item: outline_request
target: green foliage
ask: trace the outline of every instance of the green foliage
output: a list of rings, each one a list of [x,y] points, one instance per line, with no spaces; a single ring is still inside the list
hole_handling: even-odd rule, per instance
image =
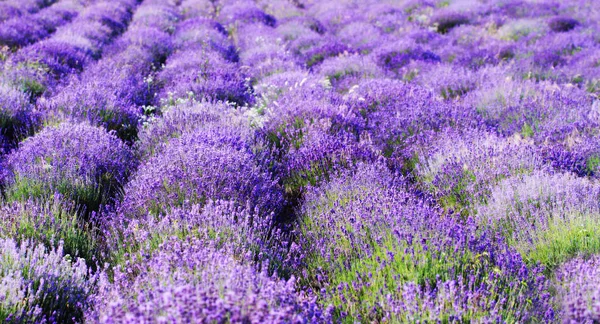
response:
[[[310,68],[314,66],[323,62],[325,58],[324,55],[319,53],[314,55],[308,60],[306,64],[308,68]]]
[[[525,259],[531,264],[542,264],[545,268],[547,274],[551,274],[558,266],[572,258],[579,256],[590,256],[594,254],[600,253],[600,215],[578,215],[566,220],[555,220],[544,230],[537,234],[532,242],[513,243],[522,253]]]
[[[85,215],[98,210],[100,206],[107,203],[111,196],[110,192],[116,188],[116,184],[111,174],[108,173],[103,175],[99,182],[101,185],[91,185],[92,182],[82,181],[73,181],[62,177],[61,181],[53,184],[46,181],[36,180],[21,176],[17,176],[12,184],[6,189],[5,196],[7,201],[19,201],[24,202],[30,199],[41,200],[51,198],[55,193],[59,193],[63,196],[71,198],[81,209]]]
[[[593,94],[600,94],[600,80],[594,79],[586,82],[585,87],[586,91]]]
[[[36,80],[32,79],[24,79],[20,81],[20,83],[21,91],[28,94],[30,96],[30,100],[33,102],[42,95],[46,91],[46,87],[42,84]]]
[[[471,90],[469,87],[465,86],[452,87],[448,87],[442,88],[440,94],[444,100],[452,99],[456,99],[465,94]]]
[[[137,138],[138,134],[137,124],[129,120],[127,120],[127,116],[120,116],[120,113],[114,110],[110,109],[100,109],[99,112],[101,122],[103,123],[108,131],[115,131],[116,135],[121,139],[126,142],[130,143],[134,142]]]
[[[528,138],[533,136],[534,134],[534,130],[528,123],[524,123],[521,130],[521,136],[524,138]]]
[[[596,173],[600,164],[600,156],[595,155],[590,157],[586,160],[586,171],[588,175],[590,175]]]

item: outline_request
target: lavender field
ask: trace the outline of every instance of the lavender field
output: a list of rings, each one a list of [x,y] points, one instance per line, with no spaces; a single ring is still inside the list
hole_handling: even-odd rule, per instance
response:
[[[600,1],[591,0],[0,0],[0,322],[24,323],[600,323]]]

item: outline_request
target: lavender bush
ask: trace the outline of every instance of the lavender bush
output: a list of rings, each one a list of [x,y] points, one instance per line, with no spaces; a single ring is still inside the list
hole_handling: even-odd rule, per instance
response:
[[[6,153],[11,149],[15,147],[17,143],[32,133],[40,125],[42,113],[36,110],[31,104],[27,95],[11,86],[9,84],[3,83],[0,87],[2,95],[2,107],[0,110],[0,122],[1,130],[0,137],[2,140],[2,153]]]
[[[284,322],[327,321],[326,314],[318,308],[313,299],[295,293],[295,282],[293,278],[287,281],[279,280],[234,259],[225,251],[218,251],[198,240],[170,240],[142,265],[121,270],[117,269],[112,283],[104,276],[99,277],[98,292],[95,296],[95,311],[86,314],[86,320],[100,323],[151,321],[160,320],[180,322],[196,321],[233,322]],[[129,277],[128,273],[133,271],[141,273],[132,281]]]
[[[141,115],[140,106],[151,104],[154,100],[153,96],[155,88],[152,82],[156,67],[163,63],[173,50],[169,32],[178,18],[172,5],[142,4],[132,19],[130,28],[110,46],[106,50],[103,58],[80,75],[73,77],[69,84],[61,88],[59,92],[43,103],[46,109],[53,112],[54,118],[62,118],[78,120],[87,120],[93,124],[99,124],[110,130],[114,130],[121,139],[131,142],[136,139],[139,120]],[[144,12],[155,12],[151,20]]]
[[[6,45],[15,48],[22,47],[34,43],[50,36],[57,28],[70,22],[80,13],[86,3],[78,0],[71,0],[56,2],[50,6],[33,14],[22,15],[18,17],[13,17],[0,25],[0,44]]]
[[[2,226],[0,237],[11,238],[18,244],[26,242],[32,242],[36,244],[42,244],[48,248],[56,248],[60,246],[63,253],[72,257],[83,258],[92,266],[102,258],[98,243],[99,237],[95,228],[90,224],[86,223],[84,219],[73,204],[57,194],[46,202],[30,200],[23,202],[15,202],[4,205],[0,211],[0,222]]]
[[[0,320],[11,322],[74,322],[83,320],[83,313],[89,306],[88,296],[92,293],[95,278],[89,274],[83,259],[79,259],[72,261],[67,257],[63,257],[62,245],[55,249],[47,249],[43,246],[24,242],[18,245],[12,239],[0,239],[0,249],[2,257],[0,261],[0,288],[3,298],[0,304]]]
[[[496,224],[498,232],[504,234],[532,263],[541,262],[547,270],[554,269],[569,258],[580,255],[590,255],[600,252],[600,242],[596,239],[598,230],[597,220],[600,210],[598,200],[600,190],[596,184],[581,178],[577,178],[570,174],[556,174],[552,175],[537,172],[531,175],[517,176],[503,180],[492,192],[491,198],[486,205],[480,206],[477,212],[480,222]]]
[[[211,128],[200,128],[170,142],[165,149],[142,165],[125,188],[125,196],[121,207],[124,213],[129,213],[133,216],[149,212],[158,215],[174,207],[190,206],[194,204],[204,204],[211,200],[219,199],[232,200],[244,206],[247,202],[259,211],[268,214],[277,210],[282,202],[282,196],[276,182],[269,173],[264,171],[257,165],[253,155],[244,139],[237,132]]]
[[[194,100],[179,100],[173,105],[166,106],[161,107],[161,114],[160,118],[155,117],[147,119],[139,134],[138,151],[144,158],[157,153],[165,147],[171,139],[179,137],[184,134],[199,128],[206,127],[214,127],[219,126],[222,121],[226,120],[231,123],[236,123],[236,119],[233,107],[225,103],[198,102]],[[242,123],[239,127],[244,128]]]
[[[561,310],[562,320],[567,323],[572,323],[581,322],[590,323],[598,320],[598,267],[598,256],[588,259],[580,258],[574,259],[566,263],[557,270],[556,278],[557,282],[557,287]]]
[[[99,206],[108,202],[120,189],[135,166],[132,153],[114,134],[108,133],[103,129],[85,124],[63,123],[57,126],[49,126],[36,135],[25,140],[19,149],[6,158],[6,195],[8,200],[26,200],[30,198],[39,198],[50,197],[56,193],[66,196],[73,200],[87,212],[97,210]]]
[[[514,321],[552,319],[552,314],[541,313],[548,306],[549,296],[545,282],[536,267],[528,268],[519,255],[499,240],[477,231],[471,221],[461,224],[449,217],[440,216],[437,211],[402,189],[402,182],[396,183],[390,174],[372,167],[358,169],[356,174],[339,178],[307,196],[302,211],[300,230],[303,234],[302,249],[305,265],[300,271],[310,286],[320,289],[323,304],[332,303],[335,307],[334,316],[343,321],[429,321],[437,319],[456,321],[472,318],[495,321],[501,318]],[[473,294],[477,294],[479,302],[473,306],[469,301]],[[525,286],[519,287],[506,283],[514,280]],[[498,294],[507,294],[499,301]]]

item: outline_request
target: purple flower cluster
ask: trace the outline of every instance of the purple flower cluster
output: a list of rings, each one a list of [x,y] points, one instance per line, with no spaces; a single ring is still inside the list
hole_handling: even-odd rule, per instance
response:
[[[285,240],[287,234],[277,230],[273,230],[274,219],[260,215],[251,211],[249,204],[242,206],[233,201],[212,200],[203,205],[197,204],[187,208],[175,208],[159,218],[151,214],[144,215],[134,219],[119,217],[124,215],[112,215],[103,224],[103,229],[107,234],[106,238],[110,245],[126,246],[128,250],[120,251],[114,251],[114,258],[126,258],[141,251],[148,253],[156,250],[158,242],[162,242],[174,236],[183,237],[194,237],[211,242],[217,246],[226,245],[234,257],[246,258],[250,256],[257,258],[261,262],[278,261],[281,265],[285,260],[287,250],[279,240]]]
[[[17,143],[27,136],[32,134],[35,128],[39,125],[42,114],[31,104],[27,95],[17,89],[6,83],[0,84],[0,102],[1,106],[0,111],[0,154],[6,153],[11,149],[15,147]]]
[[[245,76],[240,71],[237,54],[231,43],[227,38],[227,32],[224,27],[209,16],[201,16],[194,19],[190,18],[177,27],[174,33],[174,42],[180,50],[167,60],[163,69],[157,76],[157,81],[161,84],[162,88],[158,96],[161,102],[190,97],[199,100],[216,100],[232,102],[238,105],[243,105],[250,102],[252,98]],[[221,10],[227,10],[227,6]]]
[[[79,259],[72,261],[67,257],[63,257],[62,245],[55,249],[47,249],[42,245],[38,245],[25,242],[18,246],[13,240],[1,238],[0,243],[0,292],[3,297],[0,301],[0,320],[8,322],[52,322],[79,321],[83,319],[83,313],[89,305],[87,298],[92,292],[94,288],[95,277],[90,275],[83,259]]]
[[[15,48],[22,47],[36,42],[48,37],[61,26],[66,24],[73,20],[82,10],[86,2],[79,0],[68,0],[66,1],[59,1],[33,14],[27,14],[16,17],[13,16],[9,19],[0,24],[0,44]]]
[[[436,197],[440,200],[441,205],[453,211],[457,211],[464,214],[465,210],[477,203],[487,201],[490,191],[500,180],[513,175],[528,174],[545,168],[542,158],[537,155],[534,147],[517,139],[504,139],[489,133],[476,131],[463,134],[457,134],[452,131],[450,133],[442,132],[437,139],[429,139],[428,143],[419,148],[413,153],[416,161],[414,171],[418,181]]]
[[[569,174],[549,174],[541,172],[536,172],[528,175],[518,175],[501,181],[494,189],[487,204],[481,205],[477,213],[483,223],[490,222],[502,224],[498,231],[504,231],[527,244],[531,243],[532,237],[538,231],[547,230],[554,222],[558,222],[589,214],[596,214],[600,212],[600,204],[598,200],[600,189],[596,184],[584,178],[579,178]]]
[[[83,217],[79,217],[77,212],[72,203],[58,194],[44,202],[29,200],[22,202],[14,202],[4,205],[0,210],[0,237],[10,238],[19,244],[30,241],[38,243],[50,248],[62,247],[62,252],[71,256],[84,258],[91,266],[101,257],[97,242],[97,236],[85,222]]]
[[[104,129],[84,124],[71,124],[66,122],[54,127],[49,126],[34,136],[26,139],[19,148],[7,157],[5,163],[5,177],[6,195],[9,200],[26,200],[30,198],[52,197],[56,192],[73,199],[88,212],[95,210],[102,204],[106,203],[114,193],[118,192],[135,166],[132,153],[129,148],[118,139],[114,134],[108,133]]]
[[[168,85],[163,88],[163,95],[160,97],[170,98],[168,97],[183,98],[193,96],[191,98],[227,101],[242,105],[248,101],[248,91],[245,80],[239,72],[239,67],[234,63],[223,58],[221,53],[210,51],[206,54],[202,50],[194,49],[196,50],[182,51],[172,56],[158,76],[159,80]]]
[[[208,127],[197,129],[169,142],[162,151],[148,160],[138,171],[126,186],[124,199],[120,211],[133,216],[142,215],[148,212],[159,215],[172,208],[190,206],[194,204],[204,204],[211,200],[233,200],[242,205],[249,203],[252,207],[267,215],[279,209],[283,199],[276,182],[268,172],[263,171],[256,161],[251,149],[237,129]]]
[[[4,21],[14,17],[23,15],[32,14],[37,12],[41,9],[50,5],[56,1],[54,0],[25,0],[21,1],[17,0],[7,0],[9,1],[4,1],[0,7],[0,21]]]
[[[187,239],[189,240],[170,240],[164,243],[164,248],[154,254],[142,265],[116,270],[112,281],[105,277],[100,277],[98,285],[99,292],[93,297],[96,303],[94,311],[86,314],[86,320],[103,323],[126,322],[130,323],[162,321],[175,322],[200,322],[297,323],[309,321],[327,321],[327,315],[319,310],[313,298],[296,294],[294,277],[286,281],[271,276],[265,271],[261,271],[243,262],[238,261],[224,250],[217,250],[201,240]],[[141,273],[132,281],[128,278],[131,272]]]
[[[69,24],[58,30],[50,38],[22,48],[14,57],[14,62],[19,68],[22,64],[24,71],[34,70],[30,73],[40,74],[36,79],[27,81],[36,82],[46,86],[56,79],[81,70],[92,61],[100,56],[103,48],[114,36],[124,31],[131,17],[131,11],[137,3],[131,0],[122,0],[115,2],[97,2],[87,7]],[[23,73],[18,67],[15,78],[19,81],[23,82],[17,72]]]
[[[161,150],[171,139],[179,137],[183,134],[204,127],[219,127],[221,123],[231,123],[243,130],[244,126],[242,122],[236,122],[237,116],[233,107],[225,103],[219,102],[215,103],[205,102],[198,102],[194,100],[179,101],[171,106],[163,106],[161,110],[161,115],[159,118],[155,117],[146,120],[139,134],[138,151],[143,158],[151,156]],[[230,131],[239,131],[238,130],[231,128]]]
[[[54,96],[44,102],[46,109],[64,118],[79,120],[87,120],[91,123],[101,125],[110,130],[115,130],[120,138],[132,142],[136,138],[138,123],[141,113],[139,107],[150,104],[153,99],[153,88],[152,80],[155,68],[172,52],[171,38],[167,32],[179,17],[173,5],[151,4],[141,4],[134,16],[129,29],[106,50],[102,59],[74,78]],[[143,12],[153,12],[151,16]]]
[[[471,220],[463,224],[455,219],[440,215],[439,211],[406,191],[403,179],[395,179],[384,167],[362,166],[355,173],[345,175],[306,195],[299,228],[302,233],[300,257],[304,264],[299,268],[308,285],[321,289],[324,301],[335,305],[337,315],[342,319],[359,318],[363,321],[434,321],[440,318],[455,321],[472,315],[495,322],[503,318],[518,321],[551,319],[551,314],[538,313],[549,306],[549,297],[539,268],[529,268],[518,253],[511,252],[502,241],[485,231],[478,231]],[[518,287],[506,282],[519,282],[524,286]],[[500,301],[498,294],[506,293]],[[477,297],[477,304],[471,301]]]
[[[127,25],[136,1],[98,2],[60,1],[34,14],[16,16],[0,25],[0,39],[6,38],[6,45],[18,47],[16,53],[5,53],[1,82],[8,99],[13,97],[2,108],[2,150],[5,152],[15,147],[16,143],[40,128],[42,121],[51,114],[43,104],[41,108],[34,106],[38,98],[44,94],[52,93],[59,84],[63,83],[70,74],[78,72],[101,55],[103,47],[112,40],[114,36],[122,32]],[[42,1],[34,2],[48,5],[52,2]],[[19,29],[26,29],[22,33]],[[2,4],[12,3],[8,1]]]
[[[597,256],[588,259],[580,258],[574,259],[566,263],[558,269],[556,274],[558,295],[563,311],[562,321],[566,323],[591,323],[598,320],[600,315],[599,294],[599,284],[598,280],[600,267]]]

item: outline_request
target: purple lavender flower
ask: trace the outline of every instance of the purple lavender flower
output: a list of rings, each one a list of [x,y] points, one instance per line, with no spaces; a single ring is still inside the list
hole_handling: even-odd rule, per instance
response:
[[[317,69],[321,75],[323,75],[332,87],[339,92],[346,92],[351,88],[357,84],[363,79],[370,79],[383,75],[382,71],[369,59],[359,55],[350,55],[326,59]]]
[[[28,96],[24,93],[16,89],[5,83],[0,86],[0,135],[3,139],[3,144],[0,149],[2,153],[7,153],[10,149],[14,148],[19,141],[32,134],[35,129],[39,127],[42,114],[31,105]]]
[[[315,28],[318,30],[326,30],[336,32],[344,26],[346,26],[352,22],[356,21],[357,17],[361,16],[357,5],[349,2],[341,2],[324,2],[312,3],[308,9],[307,7],[308,15],[318,21],[324,28]]]
[[[26,85],[26,91],[31,93],[34,98],[38,97],[50,87],[54,87],[60,78],[80,71],[90,62],[99,58],[103,47],[115,36],[123,31],[131,17],[130,11],[135,7],[135,1],[129,0],[120,0],[110,2],[98,2],[89,6],[70,24],[59,30],[50,38],[23,48],[10,60],[17,67],[9,70],[8,78],[14,83]]]
[[[215,3],[210,0],[185,0],[180,5],[181,11],[185,17],[196,17],[200,16],[207,17],[214,15],[216,10]]]
[[[598,149],[598,140],[591,136],[579,134],[577,129],[570,134],[564,134],[568,136],[560,142],[549,145],[542,146],[540,150],[545,158],[552,166],[558,170],[572,172],[580,176],[589,176],[597,178],[600,170],[600,152]]]
[[[91,78],[82,80],[74,80],[56,96],[47,101],[42,101],[43,105],[54,114],[54,118],[70,120],[75,123],[85,121],[93,125],[102,126],[111,131],[116,131],[116,135],[127,141],[135,140],[140,112],[135,104],[138,99],[143,102],[143,76],[131,74],[124,78],[123,71],[101,69],[102,73],[97,79]],[[108,65],[102,64],[96,67],[100,68]],[[99,70],[93,67],[94,72]],[[103,61],[109,63],[115,61]]]
[[[162,92],[159,96],[166,99],[170,96],[176,98],[187,98],[189,93],[198,100],[204,99],[229,101],[241,105],[252,100],[244,78],[239,72],[238,67],[234,64],[225,60],[216,52],[207,51],[203,53],[192,50],[179,52],[171,56],[167,62],[165,67],[157,76],[164,86]]]
[[[359,22],[350,24],[339,31],[338,36],[343,42],[350,45],[351,50],[361,53],[368,53],[379,44],[386,41],[385,40],[378,28],[370,24]]]
[[[158,118],[151,118],[145,122],[144,127],[140,130],[138,145],[138,150],[142,157],[147,157],[153,155],[162,150],[168,143],[171,139],[179,137],[184,134],[193,131],[198,128],[211,126],[220,127],[225,123],[234,122],[227,117],[233,115],[234,108],[224,103],[197,102],[192,100],[178,102],[172,106],[164,106],[161,110],[161,116]]]
[[[170,237],[179,237],[196,238],[229,251],[234,258],[252,260],[254,264],[272,271],[277,271],[283,274],[294,263],[290,258],[288,242],[292,239],[293,234],[289,232],[289,228],[279,225],[274,215],[263,215],[251,211],[251,205],[241,206],[237,203],[232,201],[211,200],[204,205],[194,205],[190,207],[173,209],[158,219],[153,214],[147,214],[135,219],[128,219],[121,213],[108,213],[101,216],[102,221],[100,226],[103,233],[104,242],[108,246],[118,246],[118,248],[108,250],[110,260],[115,264],[125,264],[138,261],[129,259],[139,253],[145,254],[152,253],[159,247],[159,243],[168,241]]]
[[[419,157],[415,169],[417,176],[424,185],[429,188],[445,207],[465,214],[465,210],[461,210],[479,202],[487,200],[491,189],[496,183],[506,177],[519,174],[527,174],[544,168],[543,160],[536,152],[534,147],[517,139],[506,140],[485,132],[475,131],[470,131],[461,136],[453,132],[447,133],[441,133],[438,142],[432,147],[424,147],[420,149]]]
[[[107,203],[114,194],[118,192],[135,166],[132,153],[114,134],[108,133],[103,129],[85,124],[63,123],[57,126],[48,126],[39,133],[27,139],[20,145],[19,149],[8,156],[6,162],[6,174],[7,197],[11,200],[26,200],[30,198],[38,198],[51,197],[54,193],[58,193],[73,200],[87,212],[97,210],[101,204]]]
[[[117,0],[116,3],[104,1],[97,2],[82,13],[79,18],[81,20],[96,21],[107,27],[111,30],[111,35],[115,36],[122,33],[127,28],[127,24],[131,19],[132,10],[135,6],[137,4],[135,0]]]
[[[478,117],[472,112],[452,103],[439,101],[433,93],[422,87],[405,84],[399,80],[385,79],[364,80],[347,95],[346,102],[356,118],[363,122],[353,121],[356,129],[362,132],[361,136],[382,152],[396,168],[402,170],[405,174],[411,173],[418,159],[415,150],[419,143],[430,142],[432,137],[438,132],[451,127],[458,129],[468,129],[472,127],[477,127],[480,122]]]
[[[558,270],[556,275],[557,281],[558,299],[562,308],[559,314],[561,319],[565,323],[575,323],[592,322],[597,321],[600,317],[600,306],[598,303],[599,297],[598,282],[600,266],[597,255],[588,259],[582,258],[574,259],[566,263]]]
[[[172,3],[166,2],[168,3],[143,3],[135,12],[132,18],[132,22],[131,26],[144,26],[154,28],[165,32],[172,31],[176,22],[177,22],[180,16],[175,7]]]
[[[341,175],[317,187],[311,187],[307,190],[300,213],[299,226],[303,237],[301,241],[302,248],[307,252],[308,263],[319,261],[319,268],[310,268],[308,276],[303,279],[320,281],[318,277],[320,271],[324,276],[336,266],[337,260],[370,254],[369,239],[381,237],[388,226],[398,230],[406,226],[400,233],[412,235],[412,226],[420,228],[434,212],[414,200],[412,196],[402,188],[403,183],[392,174],[382,165],[359,164],[355,172],[342,172]],[[407,216],[403,219],[395,219],[396,212],[398,216]]]
[[[76,18],[80,12],[84,9],[85,4],[78,0],[70,0],[66,1],[64,0],[53,4],[53,5],[39,12],[35,16],[35,20],[42,24],[49,32],[55,31],[59,27],[60,27]]]
[[[412,61],[432,62],[433,63],[442,61],[440,57],[430,51],[423,49],[419,46],[404,41],[393,43],[382,46],[374,50],[374,59],[379,66],[389,71],[396,72],[401,68],[407,65]]]
[[[267,215],[278,210],[283,202],[281,192],[269,174],[261,170],[244,140],[233,130],[229,132],[213,128],[204,129],[200,128],[169,142],[162,152],[149,160],[141,166],[136,174],[126,187],[124,199],[121,209],[125,213],[132,216],[142,215],[149,212],[157,216],[174,207],[190,206],[194,204],[204,204],[211,200],[231,200],[243,205],[249,204],[259,212]]]
[[[0,25],[0,43],[12,47],[24,46],[37,40],[47,37],[49,33],[41,24],[35,21],[27,19],[11,19]]]
[[[0,208],[0,237],[14,239],[18,245],[32,242],[36,244],[42,244],[48,248],[56,248],[61,247],[64,255],[68,255],[72,258],[79,257],[84,258],[91,267],[101,257],[98,241],[99,237],[90,224],[85,222],[84,218],[79,216],[74,204],[57,194],[43,202],[31,200],[8,203]]]
[[[482,224],[491,224],[494,229],[506,237],[508,241],[533,263],[541,262],[549,273],[569,258],[579,255],[589,255],[600,251],[599,243],[586,237],[593,237],[598,230],[594,220],[600,211],[598,200],[600,196],[600,187],[584,178],[578,178],[571,174],[558,174],[552,175],[542,172],[536,172],[530,175],[512,177],[504,180],[493,190],[487,203],[477,207],[477,219]]]
[[[291,58],[291,54],[283,47],[275,44],[266,44],[261,46],[256,46],[252,49],[240,53],[240,61],[244,66],[248,66],[247,75],[252,77],[253,83],[257,82],[266,77],[288,71],[292,71],[298,67]]]
[[[35,44],[31,47],[25,48],[20,54],[20,60],[25,61],[34,62],[42,65],[43,68],[49,70],[53,76],[57,78],[77,71],[81,71],[89,61],[91,57],[97,55],[98,49],[96,48],[86,40],[82,39],[69,39],[66,41],[52,40],[40,42]],[[77,44],[78,40],[82,42]]]
[[[441,65],[434,67],[429,66],[426,70],[424,64],[419,65],[423,71],[417,75],[414,79],[415,82],[427,88],[431,89],[444,99],[459,99],[466,94],[477,87],[478,81],[479,81],[476,75],[470,70],[462,67],[450,65]],[[422,60],[423,62],[427,62],[426,60]]]
[[[265,13],[257,7],[253,1],[241,0],[236,0],[226,4],[222,7],[219,13],[219,21],[225,25],[240,24],[246,24],[259,22],[269,26],[274,26],[276,22],[275,18]]]
[[[310,34],[303,37],[301,36],[289,44],[289,47],[292,52],[297,58],[298,62],[302,65],[310,68],[319,64],[326,58],[336,56],[350,50],[346,45],[334,37],[325,37],[318,35],[312,35]]]
[[[462,13],[454,12],[441,12],[432,18],[432,24],[436,29],[439,33],[444,34],[448,33],[449,31],[458,26],[469,23],[470,19],[467,14]]]
[[[86,320],[107,323],[115,321],[154,321],[158,320],[200,322],[247,322],[251,323],[280,322],[328,321],[327,316],[315,303],[314,299],[298,294],[295,290],[295,279],[280,280],[269,275],[266,271],[258,270],[246,263],[237,261],[225,250],[220,251],[200,240],[191,239],[183,240],[170,239],[143,264],[129,266],[123,269],[114,269],[114,282],[110,282],[106,275],[100,277],[97,293],[94,298],[94,309],[86,314]],[[133,278],[127,274],[134,271],[140,274]]]
[[[92,124],[101,125],[110,130],[115,130],[118,136],[126,141],[131,142],[136,139],[138,125],[142,112],[140,107],[153,103],[156,87],[152,82],[156,67],[163,63],[173,50],[171,36],[167,32],[178,17],[174,11],[174,6],[163,5],[159,6],[149,3],[141,6],[137,11],[141,15],[134,15],[131,27],[104,51],[104,57],[79,75],[74,77],[50,99],[41,101],[43,106],[54,114],[53,118],[76,120],[87,120]],[[153,19],[148,20],[144,12],[154,9]],[[158,23],[157,18],[165,19],[163,23]]]
[[[46,249],[43,245],[39,245],[23,242],[19,245],[10,239],[0,239],[0,288],[3,298],[0,302],[0,317],[1,321],[18,322],[57,322],[78,321],[83,319],[83,312],[90,306],[87,297],[92,293],[95,280],[95,275],[90,275],[83,259],[71,260],[63,254],[62,245],[55,249]]]
[[[238,59],[236,50],[228,38],[223,26],[210,19],[200,17],[193,19],[189,19],[177,25],[174,35],[174,43],[177,48],[189,50],[194,49],[199,51],[203,49],[212,50],[221,53],[224,58],[235,63]]]
[[[68,1],[60,1],[34,14],[26,15],[18,17],[14,17],[0,24],[0,43],[12,47],[22,47],[33,43],[47,37],[59,27],[69,22],[77,16],[82,9],[82,5],[80,1],[76,0],[70,0]]]
[[[140,63],[135,60],[141,60],[137,57],[127,57],[127,47],[138,47],[141,51],[146,52],[142,55],[138,54],[140,58],[146,58],[149,53],[151,63],[162,63],[173,50],[173,45],[169,34],[154,27],[144,26],[140,24],[135,24],[135,26],[131,26],[126,33],[121,36],[111,47],[107,49],[105,56],[113,57],[113,62],[117,61],[119,65],[133,64],[141,68],[147,62]],[[119,55],[123,57],[114,57],[116,55]],[[145,68],[144,72],[149,73]]]
[[[11,18],[16,17],[23,15],[32,14],[39,11],[41,9],[50,5],[56,1],[54,0],[34,0],[10,1],[1,2],[0,9],[0,21],[4,21]]]
[[[519,254],[511,250],[491,233],[477,227],[471,219],[463,223],[448,215],[439,215],[440,210],[415,197],[401,179],[395,179],[384,167],[364,166],[308,193],[302,207],[299,228],[303,265],[298,271],[303,274],[301,282],[320,292],[323,305],[334,304],[334,318],[344,321],[360,320],[426,321],[474,316],[492,321],[513,319],[528,320],[551,320],[551,314],[546,314],[550,299],[547,290],[547,283],[539,267],[528,267]],[[501,291],[505,300],[495,299]]]
[[[39,253],[84,257],[87,268],[77,306],[49,292],[40,300],[22,295],[45,285],[2,272],[8,261],[0,257],[0,320],[39,322],[83,321],[102,322],[427,322],[576,322],[596,320],[595,256],[600,253],[600,186],[600,51],[598,35],[600,12],[593,1],[475,1],[153,0],[0,0],[0,60],[3,64],[0,85],[0,181],[4,203],[0,208],[0,237],[28,251],[38,242],[49,250]],[[98,288],[89,309],[89,287]]]

